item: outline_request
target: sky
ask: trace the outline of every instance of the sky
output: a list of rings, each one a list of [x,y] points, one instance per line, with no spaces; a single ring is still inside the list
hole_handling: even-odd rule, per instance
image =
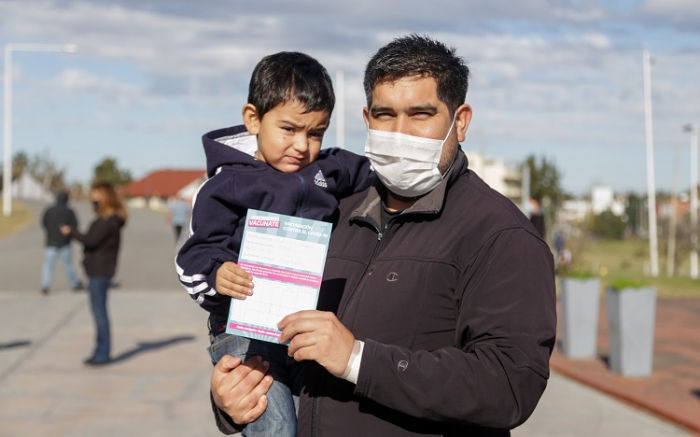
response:
[[[462,148],[516,165],[532,154],[552,160],[561,172],[563,189],[574,195],[585,195],[593,185],[608,185],[618,192],[647,190],[642,50],[648,49],[655,59],[651,70],[655,174],[657,189],[670,191],[674,182],[674,156],[678,155],[677,185],[681,190],[690,187],[690,136],[682,126],[700,121],[700,9],[696,0],[403,0],[336,2],[325,0],[270,1],[191,0],[0,0],[0,43],[78,44],[79,53],[13,51],[12,150],[48,156],[66,170],[68,181],[89,183],[95,164],[110,156],[137,178],[162,168],[205,168],[200,136],[213,129],[240,124],[251,71],[262,56],[284,50],[302,51],[318,59],[335,79],[338,70],[344,72],[346,148],[363,155],[366,130],[361,114],[365,101],[361,78],[367,62],[377,49],[397,37],[412,33],[429,35],[453,47],[467,62],[472,75],[466,102],[473,107],[473,119]],[[335,114],[323,146],[336,145]]]

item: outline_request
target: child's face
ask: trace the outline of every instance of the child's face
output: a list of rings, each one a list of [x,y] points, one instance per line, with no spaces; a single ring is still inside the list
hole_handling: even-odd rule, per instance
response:
[[[304,113],[306,107],[303,103],[296,101],[290,101],[278,105],[266,113],[261,120],[257,120],[248,130],[252,134],[257,135],[258,150],[255,157],[281,172],[289,173],[298,171],[315,161],[320,151],[323,136],[328,127],[329,121],[329,114],[323,111],[315,111]]]

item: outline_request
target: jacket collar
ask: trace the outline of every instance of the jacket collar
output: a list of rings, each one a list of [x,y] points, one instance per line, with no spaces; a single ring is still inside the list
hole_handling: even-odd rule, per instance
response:
[[[412,206],[401,212],[400,216],[411,214],[421,214],[436,215],[440,213],[443,207],[445,198],[449,189],[459,177],[468,172],[468,160],[460,145],[454,162],[443,181],[433,190],[417,200]],[[350,217],[350,221],[356,220],[372,222],[378,228],[381,221],[382,196],[386,190],[378,178],[376,183],[368,189],[366,197],[359,207],[353,211]]]

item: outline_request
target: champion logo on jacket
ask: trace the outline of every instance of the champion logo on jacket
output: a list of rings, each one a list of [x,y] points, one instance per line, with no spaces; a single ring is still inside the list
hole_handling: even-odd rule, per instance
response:
[[[320,169],[314,177],[314,181],[315,185],[316,185],[323,188],[327,188],[327,183],[323,175],[321,170]]]

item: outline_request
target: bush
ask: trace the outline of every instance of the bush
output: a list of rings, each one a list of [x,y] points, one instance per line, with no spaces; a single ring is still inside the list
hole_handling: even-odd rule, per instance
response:
[[[617,216],[610,210],[606,210],[595,216],[594,217],[591,226],[591,232],[597,237],[604,239],[614,239],[619,240],[623,239],[626,226],[626,224],[622,217]]]

